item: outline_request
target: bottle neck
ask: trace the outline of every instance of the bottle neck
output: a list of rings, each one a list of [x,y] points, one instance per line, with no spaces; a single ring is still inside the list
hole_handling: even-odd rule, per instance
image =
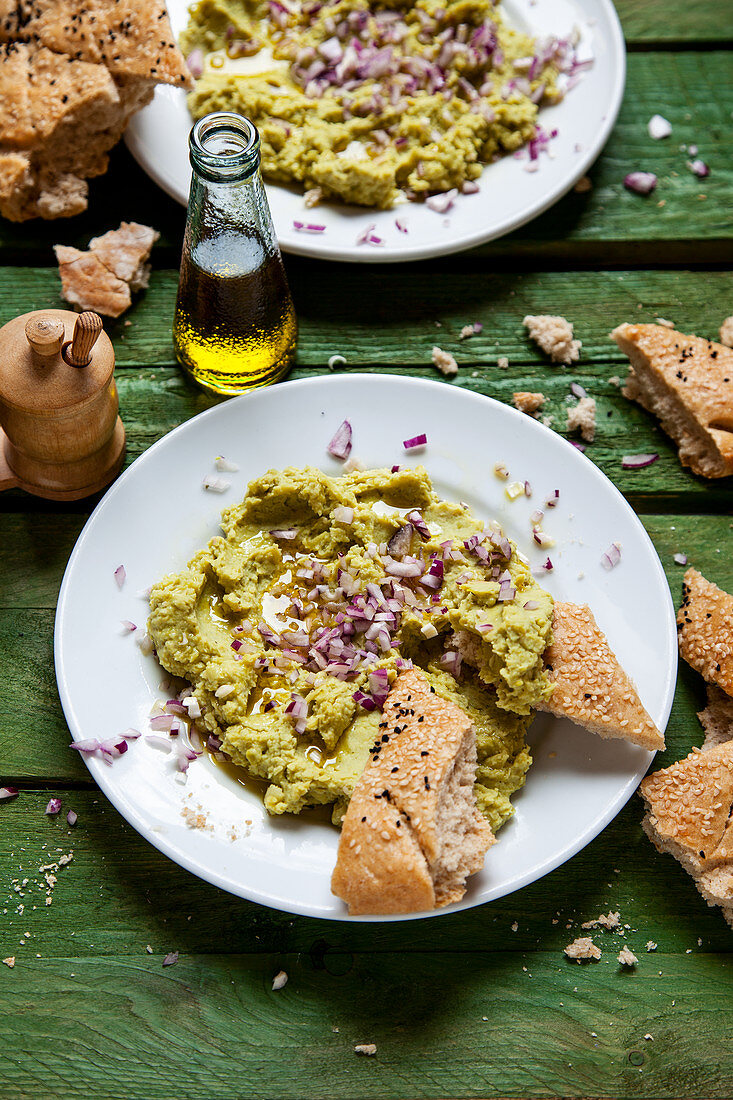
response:
[[[209,183],[226,185],[243,182],[258,173],[260,162],[260,146],[259,135],[254,125],[246,118],[232,112],[219,112],[207,116],[195,123],[189,137],[190,160],[195,175]]]

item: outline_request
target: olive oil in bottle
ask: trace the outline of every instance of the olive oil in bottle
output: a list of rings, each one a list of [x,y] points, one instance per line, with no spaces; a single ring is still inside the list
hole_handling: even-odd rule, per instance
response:
[[[231,113],[219,113],[200,120],[192,129],[189,143],[193,173],[173,333],[176,356],[183,367],[201,387],[216,394],[235,394],[276,381],[286,373],[293,360],[297,338],[297,321],[259,172],[259,139],[256,129],[247,119]]]

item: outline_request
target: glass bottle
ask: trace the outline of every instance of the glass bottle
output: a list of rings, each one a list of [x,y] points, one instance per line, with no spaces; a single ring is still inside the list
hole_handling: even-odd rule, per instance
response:
[[[297,335],[297,321],[260,173],[259,135],[253,123],[236,113],[222,112],[206,116],[194,125],[189,136],[190,158],[193,171],[187,215],[173,333],[176,358],[193,379],[207,391],[222,394],[236,394],[277,381],[287,372],[294,358]]]

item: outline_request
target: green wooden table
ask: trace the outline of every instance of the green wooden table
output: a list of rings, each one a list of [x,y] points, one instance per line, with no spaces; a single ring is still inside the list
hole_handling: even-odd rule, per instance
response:
[[[223,894],[179,869],[138,837],[97,790],[70,743],[53,674],[52,632],[58,588],[69,553],[95,502],[59,506],[13,491],[0,496],[0,780],[22,788],[17,800],[0,804],[0,958],[15,957],[13,969],[0,965],[0,1097],[246,1098],[730,1097],[733,1093],[733,973],[730,930],[672,858],[657,855],[640,829],[641,803],[636,797],[592,844],[562,868],[520,892],[476,910],[410,925],[350,925],[295,918]],[[607,332],[620,321],[670,319],[683,331],[714,337],[723,318],[733,312],[733,179],[733,24],[723,0],[618,0],[629,49],[627,94],[615,132],[591,173],[592,191],[574,194],[510,237],[465,254],[414,266],[362,267],[286,259],[302,329],[294,378],[321,374],[333,352],[346,356],[345,369],[435,378],[429,354],[434,342],[455,354],[462,369],[453,384],[509,401],[514,390],[543,390],[560,431],[570,380],[578,380],[598,401],[598,438],[587,452],[635,506],[656,545],[677,603],[682,571],[672,556],[681,551],[712,580],[733,591],[731,480],[706,483],[680,468],[675,450],[650,417],[624,399],[610,379],[625,367]],[[109,175],[93,183],[89,213],[68,222],[0,226],[0,324],[23,311],[62,304],[51,244],[79,244],[128,218],[161,230],[150,288],[124,319],[110,325],[130,462],[170,429],[212,404],[175,368],[170,333],[184,212],[151,184],[123,149],[116,150]],[[577,371],[551,370],[525,337],[521,318],[544,311],[573,319],[584,350]],[[661,764],[669,764],[699,742],[703,684],[683,665]],[[598,932],[601,962],[579,966],[562,955],[583,921],[619,909],[627,936]],[[655,170],[660,186],[647,200],[624,191],[622,177],[633,169]],[[712,170],[704,181],[691,174],[680,146],[695,143]],[[622,471],[622,454],[659,451],[659,462],[645,471]],[[658,111],[673,123],[671,139],[651,142],[645,124]],[[626,942],[640,957],[635,971],[621,970],[615,956]],[[459,329],[472,320],[484,322],[481,335],[459,343]],[[63,799],[64,813],[54,821],[43,813],[51,795]],[[282,968],[290,975],[285,989],[272,992],[272,978]],[[354,1045],[374,1042],[376,1057],[356,1056]],[[79,813],[76,828],[66,826],[66,809]],[[162,959],[175,950],[179,961],[164,969]]]

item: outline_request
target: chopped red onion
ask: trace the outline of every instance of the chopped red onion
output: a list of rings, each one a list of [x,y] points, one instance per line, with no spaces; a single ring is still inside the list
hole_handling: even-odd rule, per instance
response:
[[[486,634],[493,630],[493,624],[489,623],[478,623],[477,626],[477,630],[482,634]]]
[[[657,177],[654,173],[639,171],[635,171],[626,175],[623,182],[625,187],[632,192],[642,195],[647,195],[653,192],[657,184]]]
[[[231,648],[236,651],[239,651],[242,647],[242,642],[236,638],[231,644]]]
[[[13,799],[18,796],[19,792],[17,788],[10,786],[0,787],[0,801]]]
[[[473,180],[465,180],[461,187],[461,194],[468,195],[478,193],[479,189],[479,184]]]
[[[195,79],[199,79],[203,75],[204,59],[203,49],[199,48],[195,48],[190,53],[186,59],[186,64],[191,74]]]
[[[460,654],[455,651],[446,651],[441,656],[439,662],[443,668],[456,678],[458,678],[461,669],[462,659]]]
[[[426,541],[430,538],[430,532],[428,527],[419,511],[415,510],[406,516],[407,521],[413,526],[423,540]]]
[[[376,710],[376,703],[373,697],[359,690],[358,690],[352,694],[354,701],[365,710],[369,712]]]
[[[654,114],[648,122],[648,133],[655,141],[669,137],[672,132],[672,127],[669,121],[659,114]]]
[[[692,161],[687,163],[687,166],[693,174],[699,178],[705,178],[710,175],[710,170],[707,164],[701,159],[697,158]]]
[[[456,197],[458,193],[455,188],[446,192],[433,195],[427,198],[425,205],[430,209],[438,213],[443,214],[452,208]]]
[[[141,737],[141,733],[136,729],[130,727],[123,732],[120,736],[127,740],[135,740]]]
[[[335,522],[349,525],[353,523],[354,519],[354,511],[353,507],[340,505],[334,508],[332,515]]]
[[[531,525],[537,525],[541,522],[544,517],[544,514],[541,510],[537,509],[529,516]]]
[[[427,435],[423,433],[403,441],[403,448],[408,451],[422,447],[427,444]]]
[[[552,572],[554,568],[553,564],[550,558],[548,557],[542,567],[542,570],[546,572]]]
[[[683,553],[676,553],[672,556],[675,563],[681,566],[687,565],[688,561],[688,556]]]
[[[540,605],[538,601],[530,600],[524,603],[524,609],[529,610],[534,610],[538,609]]]
[[[78,816],[76,812],[71,809],[67,814],[67,822],[70,827],[74,827],[78,820]]]
[[[136,624],[129,620],[121,620],[121,624],[126,632],[129,633],[134,632],[137,628]]]
[[[659,457],[659,453],[650,453],[648,454],[626,455],[622,457],[622,469],[641,469],[652,465]]]
[[[298,533],[298,528],[289,528],[287,529],[274,529],[269,531],[270,536],[278,540],[291,540],[296,538]]]
[[[574,396],[580,399],[588,396],[586,391],[583,386],[573,381],[570,386],[570,390]]]
[[[327,451],[335,457],[342,459],[348,458],[352,448],[352,426],[346,418],[340,425],[327,447]]]
[[[568,440],[569,443],[576,449],[582,453],[585,453],[586,449],[587,449],[586,444],[579,442],[575,440]]]
[[[172,743],[170,739],[160,735],[152,734],[145,736],[145,741],[152,747],[164,752],[170,753],[172,749]]]
[[[167,954],[162,961],[162,967],[168,967],[176,964],[179,958],[179,951],[175,951]]]
[[[408,229],[407,224],[404,219],[396,218],[395,221],[395,225],[399,232],[406,234],[408,233]]]
[[[70,748],[71,748],[84,754],[92,754],[101,749],[101,742],[95,738],[71,742]]]
[[[125,582],[126,578],[126,571],[123,565],[121,565],[116,568],[114,572],[114,577],[118,587],[120,590],[122,588]]]
[[[293,222],[293,227],[296,231],[314,233],[320,234],[326,230],[326,226],[321,224],[305,223],[295,220]]]
[[[231,482],[222,478],[218,478],[207,475],[203,480],[202,485],[205,490],[217,493],[225,493],[231,486]]]
[[[62,802],[60,798],[56,797],[49,800],[44,813],[49,816],[56,816],[60,811],[62,806]]]
[[[215,466],[218,471],[225,472],[237,472],[239,468],[238,464],[221,456],[217,456],[215,460]]]
[[[601,557],[601,563],[604,568],[609,571],[619,564],[621,557],[621,547],[619,543],[613,542],[609,548]]]
[[[376,227],[375,223],[370,223],[357,237],[355,243],[357,246],[369,243],[371,235]]]
[[[553,495],[546,500],[545,505],[547,507],[556,507],[560,494],[559,489],[555,489]]]
[[[163,731],[170,732],[174,726],[178,727],[178,721],[175,715],[171,714],[161,714],[150,719],[150,728],[156,731]]]
[[[399,471],[401,466],[397,465],[393,465],[391,468],[391,473],[395,473]]]

